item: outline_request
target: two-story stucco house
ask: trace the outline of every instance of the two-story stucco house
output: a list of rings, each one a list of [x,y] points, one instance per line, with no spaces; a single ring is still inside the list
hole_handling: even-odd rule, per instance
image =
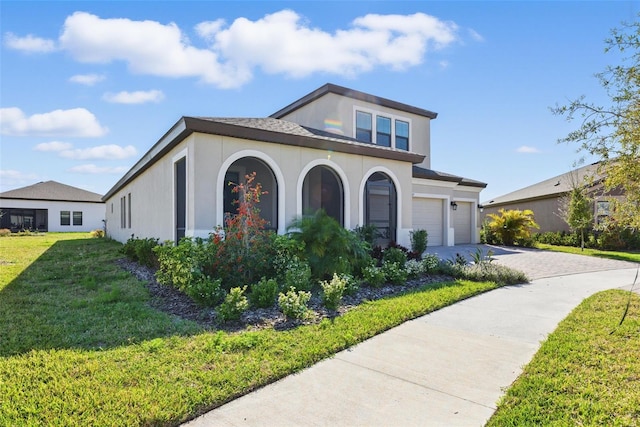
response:
[[[256,172],[256,179],[267,192],[260,201],[261,215],[281,234],[293,218],[322,208],[345,227],[351,229],[360,225],[375,224],[384,236],[382,243],[391,239],[408,246],[412,229],[426,229],[429,234],[429,246],[478,243],[478,209],[479,193],[487,184],[472,180],[430,170],[430,122],[438,116],[434,112],[331,84],[327,84],[266,118],[230,118],[182,117],[105,195],[108,236],[123,242],[131,236],[176,240],[184,236],[207,237],[218,225],[223,225],[225,214],[235,211],[233,194],[229,182],[239,182],[246,174]]]

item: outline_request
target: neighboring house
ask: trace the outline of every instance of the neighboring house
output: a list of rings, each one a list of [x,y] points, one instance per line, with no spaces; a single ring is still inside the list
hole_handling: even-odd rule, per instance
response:
[[[58,232],[63,231],[88,231],[104,228],[105,206],[101,195],[78,188],[52,181],[48,181],[0,193],[0,228],[9,229],[14,232],[25,230]]]
[[[479,240],[478,205],[479,193],[487,184],[430,170],[430,122],[438,115],[430,111],[331,84],[327,84],[266,118],[232,118],[182,117],[105,195],[108,236],[122,242],[132,235],[176,241],[183,236],[205,237],[224,222],[225,214],[235,212],[235,197],[228,182],[241,182],[245,175],[253,172],[267,194],[261,198],[259,209],[272,228],[283,234],[293,218],[322,208],[346,228],[352,229],[360,225],[375,224],[383,235],[380,244],[393,240],[406,246],[410,245],[410,231],[423,228],[429,232],[429,246],[475,243]]]
[[[578,168],[569,172],[493,199],[482,203],[483,221],[489,214],[498,213],[500,209],[511,210],[522,210],[529,209],[534,212],[534,218],[540,229],[536,231],[541,233],[551,231],[568,231],[571,229],[561,215],[562,198],[577,185],[586,187],[588,196],[594,199],[593,209],[594,221],[598,222],[609,215],[609,198],[621,195],[617,193],[611,193],[603,194],[602,177],[598,172],[598,162]]]

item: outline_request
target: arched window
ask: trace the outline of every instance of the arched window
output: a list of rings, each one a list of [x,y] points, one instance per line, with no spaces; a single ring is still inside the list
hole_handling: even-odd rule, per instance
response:
[[[312,168],[305,177],[302,189],[302,211],[303,215],[312,214],[321,208],[331,217],[335,219],[342,225],[344,225],[344,199],[342,182],[336,173],[330,168],[324,165],[320,165]]]
[[[375,225],[378,231],[378,238],[376,243],[382,246],[386,246],[390,241],[396,241],[397,217],[397,200],[395,187],[390,177],[384,173],[380,172],[374,172],[368,179],[366,183],[364,198],[365,214],[365,225]]]
[[[225,174],[223,193],[224,216],[236,214],[238,209],[238,193],[235,193],[231,190],[235,187],[229,183],[238,184],[246,182],[245,176],[255,172],[256,176],[253,184],[261,184],[264,193],[261,197],[257,207],[260,211],[260,216],[268,222],[267,227],[269,229],[277,230],[278,226],[277,220],[278,216],[278,185],[274,174],[270,167],[261,160],[253,157],[246,157],[237,160],[229,166]]]

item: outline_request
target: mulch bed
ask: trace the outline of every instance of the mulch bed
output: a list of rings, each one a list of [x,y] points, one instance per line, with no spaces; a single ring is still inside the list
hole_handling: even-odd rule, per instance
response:
[[[389,284],[376,288],[362,285],[354,295],[343,297],[342,303],[337,311],[329,311],[323,306],[319,295],[314,293],[308,305],[313,314],[303,321],[299,320],[286,319],[275,304],[270,308],[249,309],[243,313],[239,321],[222,323],[218,319],[214,308],[200,306],[184,293],[170,286],[162,285],[156,281],[155,270],[124,258],[117,261],[119,266],[132,274],[138,279],[145,282],[151,296],[150,305],[155,308],[168,314],[195,322],[208,329],[235,332],[243,330],[256,330],[270,328],[278,330],[287,330],[305,324],[317,323],[326,318],[334,318],[343,314],[366,301],[371,301],[403,293],[407,291],[421,287],[427,284],[452,280],[451,276],[431,275],[408,281],[403,285],[393,285]]]

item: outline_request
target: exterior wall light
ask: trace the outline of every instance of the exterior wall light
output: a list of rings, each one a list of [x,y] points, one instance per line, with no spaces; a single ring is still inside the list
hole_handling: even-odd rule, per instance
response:
[[[456,202],[454,201],[453,200],[450,204],[453,210],[456,211],[458,206]]]

